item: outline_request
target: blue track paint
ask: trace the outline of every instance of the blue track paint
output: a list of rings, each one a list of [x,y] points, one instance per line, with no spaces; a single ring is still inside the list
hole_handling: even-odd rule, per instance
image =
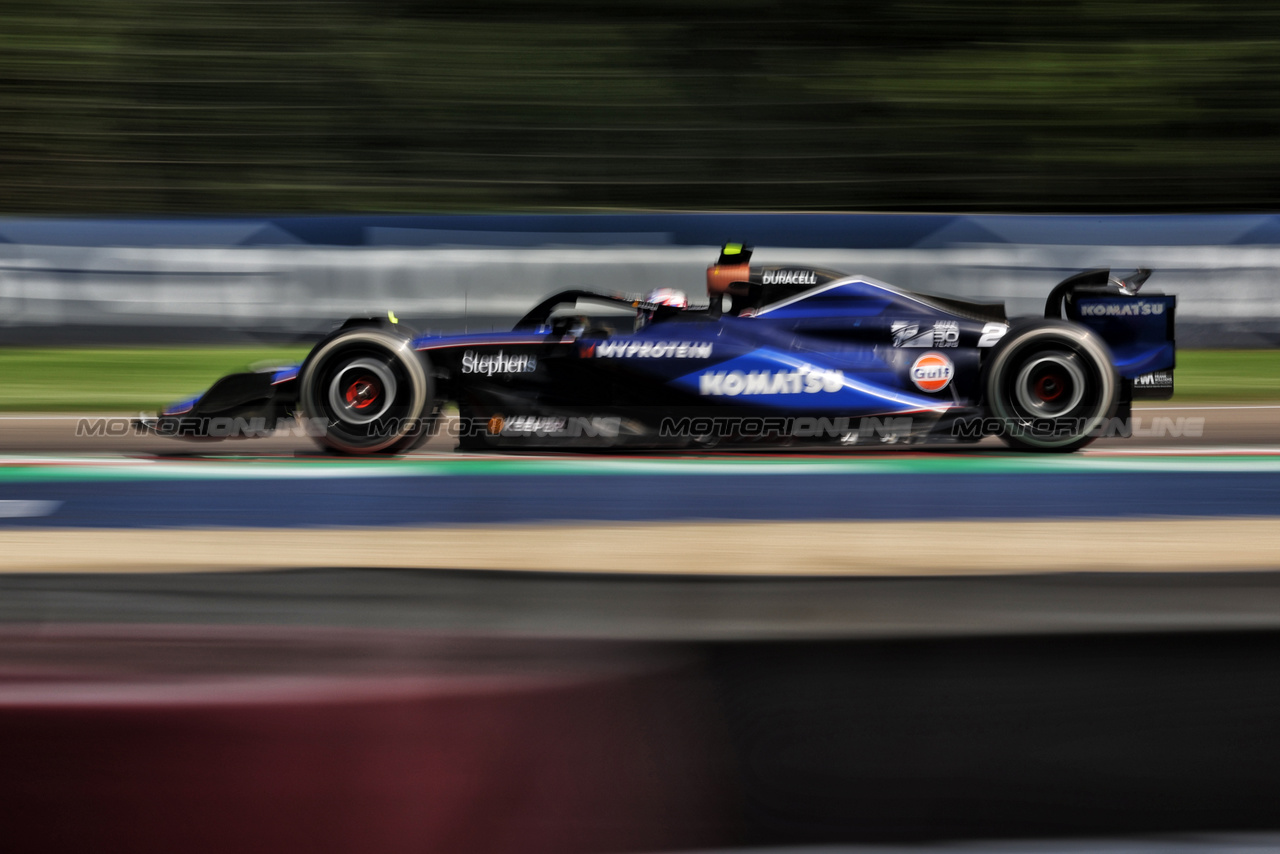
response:
[[[105,246],[401,246],[466,245],[520,247],[573,244],[587,246],[646,245],[719,246],[728,238],[771,247],[898,249],[929,249],[968,244],[1150,245],[1272,245],[1280,228],[1280,214],[1074,215],[1050,216],[840,213],[629,213],[623,214],[361,215],[230,218],[34,219],[0,218],[0,242],[84,247]]]
[[[268,527],[400,526],[591,521],[787,520],[791,521],[1193,516],[1280,516],[1280,474],[1273,471],[1134,471],[1018,473],[869,473],[851,477],[801,473],[669,474],[513,474],[377,477],[162,479],[0,482],[0,501],[59,501],[56,512],[37,518],[0,519],[0,526],[146,528],[231,526]]]

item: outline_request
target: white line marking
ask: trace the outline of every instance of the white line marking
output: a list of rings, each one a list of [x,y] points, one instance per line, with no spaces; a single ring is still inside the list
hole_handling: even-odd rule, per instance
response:
[[[1272,446],[1216,446],[1204,447],[1192,446],[1190,447],[1145,447],[1123,448],[1091,448],[1081,451],[1081,455],[1086,456],[1234,456],[1248,455],[1269,456],[1280,455],[1280,447]]]
[[[0,467],[31,465],[60,465],[91,466],[124,466],[151,465],[157,463],[159,459],[136,456],[127,457],[49,456],[0,455]]]
[[[1195,411],[1218,410],[1263,410],[1280,409],[1280,405],[1224,405],[1222,406],[1174,406],[1152,407],[1146,406],[1134,407],[1134,411]]]
[[[46,516],[51,515],[61,506],[62,502],[53,500],[0,500],[0,518],[10,519],[15,518],[26,518]]]

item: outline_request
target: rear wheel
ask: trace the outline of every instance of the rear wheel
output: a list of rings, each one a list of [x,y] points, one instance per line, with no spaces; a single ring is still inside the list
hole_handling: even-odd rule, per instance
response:
[[[986,376],[986,394],[991,413],[1001,421],[1001,439],[1009,446],[1023,450],[1067,452],[1077,450],[1093,440],[1098,429],[1116,412],[1119,388],[1108,347],[1098,335],[1087,328],[1067,322],[1043,321],[1012,329],[989,358]]]
[[[322,430],[314,431],[316,440],[322,448],[348,454],[399,453],[419,443],[424,429],[423,416],[432,404],[433,387],[426,359],[413,350],[410,339],[378,328],[357,327],[340,331],[316,346],[300,371],[300,406],[303,416],[323,421]]]

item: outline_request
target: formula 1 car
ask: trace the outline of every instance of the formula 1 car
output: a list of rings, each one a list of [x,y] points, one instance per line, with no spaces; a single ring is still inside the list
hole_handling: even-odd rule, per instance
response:
[[[1002,306],[910,292],[870,279],[801,265],[751,266],[751,248],[729,243],[707,272],[708,306],[693,307],[671,290],[650,299],[580,290],[558,292],[533,307],[508,334],[418,335],[389,316],[350,319],[316,345],[300,366],[226,376],[203,394],[140,423],[148,430],[175,437],[212,438],[270,432],[285,418],[298,417],[325,450],[347,454],[398,453],[411,449],[448,423],[464,449],[710,448],[719,446],[844,445],[931,441],[974,442],[995,434],[1015,449],[1071,452],[1101,435],[1126,435],[1131,400],[1170,397],[1173,390],[1175,296],[1138,294],[1149,270],[1121,279],[1102,268],[1073,275],[1050,291],[1044,318],[1008,320]],[[449,402],[457,404],[458,419],[438,417]]]

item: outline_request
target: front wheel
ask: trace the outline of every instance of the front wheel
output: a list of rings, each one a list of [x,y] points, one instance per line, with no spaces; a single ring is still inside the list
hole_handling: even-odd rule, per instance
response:
[[[433,386],[425,359],[413,350],[409,339],[378,328],[359,327],[340,331],[316,346],[300,370],[300,406],[303,416],[323,422],[314,434],[317,442],[324,449],[347,454],[399,453],[419,442],[424,425],[423,416],[433,399]]]
[[[1012,329],[992,354],[986,370],[986,392],[989,410],[1000,422],[1000,436],[1007,445],[1024,451],[1070,452],[1089,444],[1116,410],[1119,388],[1108,345],[1090,329],[1070,322],[1042,321]]]

